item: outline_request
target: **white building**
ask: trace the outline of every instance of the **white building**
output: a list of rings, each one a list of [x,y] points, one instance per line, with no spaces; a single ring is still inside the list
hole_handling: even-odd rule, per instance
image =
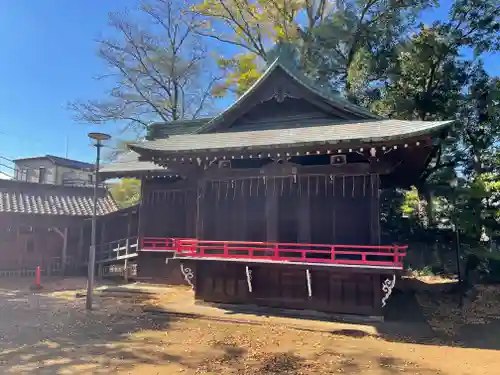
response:
[[[14,160],[15,168],[15,179],[28,182],[59,185],[90,186],[94,184],[94,165],[89,163],[59,157],[50,155],[19,159]]]

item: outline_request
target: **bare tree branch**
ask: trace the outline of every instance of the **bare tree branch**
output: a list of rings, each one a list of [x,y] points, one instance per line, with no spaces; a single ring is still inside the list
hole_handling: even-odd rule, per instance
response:
[[[114,83],[101,100],[76,100],[67,106],[73,111],[77,120],[99,124],[113,122],[123,124],[126,129],[146,129],[150,122],[189,119],[208,114],[211,108],[211,93],[215,83],[220,79],[212,74],[212,63],[197,29],[200,23],[197,15],[187,11],[175,0],[138,0],[139,7],[135,11],[110,14],[109,25],[118,37],[97,39],[98,55],[111,70],[95,78]]]

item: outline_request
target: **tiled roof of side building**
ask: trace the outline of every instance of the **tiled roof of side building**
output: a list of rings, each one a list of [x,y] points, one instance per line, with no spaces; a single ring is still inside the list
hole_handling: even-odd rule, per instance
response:
[[[403,139],[435,132],[450,125],[453,121],[414,121],[392,120],[371,120],[369,121],[356,122],[319,126],[298,127],[287,129],[278,129],[238,132],[185,135],[173,136],[167,139],[139,143],[131,145],[130,148],[139,153],[144,150],[157,151],[167,154],[182,153],[211,152],[219,150],[234,151],[253,149],[311,146],[320,143],[324,144],[355,143],[367,143]]]
[[[22,181],[0,180],[0,213],[36,214],[41,215],[68,216],[91,217],[93,209],[93,189],[85,187],[73,187],[44,184],[31,183]],[[106,189],[98,189],[97,215],[105,215],[117,211],[119,207]]]
[[[139,160],[139,154],[133,151],[129,151],[122,154],[114,161],[104,165],[100,169],[100,176],[105,179],[110,178],[133,177],[139,177],[144,174],[150,174],[167,175],[172,173],[167,169],[157,165],[152,162]],[[149,136],[154,139],[164,139],[175,135],[188,134],[192,134],[201,126],[208,122],[212,118],[202,118],[193,120],[181,120],[168,123],[154,123],[150,125],[150,129]]]
[[[100,169],[99,175],[103,178],[137,177],[143,174],[153,173],[160,174],[169,174],[168,169],[157,165],[152,162],[146,161],[139,161],[139,154],[133,151],[128,151],[118,157],[116,161],[102,166]]]

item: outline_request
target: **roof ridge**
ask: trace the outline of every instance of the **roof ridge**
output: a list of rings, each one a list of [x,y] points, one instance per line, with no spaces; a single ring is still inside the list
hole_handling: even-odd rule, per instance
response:
[[[289,64],[287,60],[294,60],[289,58],[285,58],[282,54],[278,54],[276,58],[271,62],[261,76],[239,97],[228,107],[194,132],[194,134],[200,134],[213,129],[214,125],[219,121],[223,119],[224,115],[235,108],[242,102],[255,90],[262,84],[265,80],[277,67],[281,67],[287,74],[299,84],[331,103],[343,106],[346,110],[369,117],[367,119],[384,119],[384,118],[371,112],[367,109],[353,103],[343,97],[339,93],[336,95],[332,95],[332,89],[326,92],[325,88],[319,87],[309,78],[297,69]]]

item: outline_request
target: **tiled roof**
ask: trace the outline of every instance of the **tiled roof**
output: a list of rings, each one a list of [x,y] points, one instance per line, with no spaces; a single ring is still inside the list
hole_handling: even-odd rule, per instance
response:
[[[149,136],[155,139],[166,138],[173,135],[188,134],[194,133],[202,126],[209,122],[213,118],[199,118],[201,119],[185,120],[181,120],[173,121],[166,123],[162,122],[150,124],[148,128],[149,128]]]
[[[138,161],[139,155],[133,151],[129,151],[117,157],[118,159],[112,163],[104,165],[100,168],[99,174],[102,178],[133,177],[137,177],[146,173],[169,174],[168,169],[157,165],[152,162],[146,161]]]
[[[289,62],[290,58],[285,55],[278,55],[254,84],[230,106],[198,129],[195,133],[207,133],[216,130],[219,124],[224,121],[225,117],[231,112],[237,109],[252,96],[259,86],[261,86],[275,70],[282,69],[288,76],[291,79],[307,90],[317,95],[332,106],[341,109],[343,112],[350,113],[362,119],[382,119],[382,117],[368,111],[367,109],[352,103],[338,93],[331,90],[319,86],[313,82],[303,74],[295,66]]]
[[[45,184],[39,184],[20,181],[14,181],[0,180],[0,213],[14,213],[67,216],[76,216],[87,217],[92,215],[93,201],[93,188],[60,186]],[[106,189],[102,188],[98,192],[97,215],[104,215],[118,210],[118,206]]]
[[[79,161],[60,157],[51,155],[45,155],[45,156],[16,159],[15,161],[35,160],[40,159],[44,159],[48,160],[57,165],[63,166],[68,168],[86,170],[94,170],[94,164]]]
[[[392,120],[380,120],[378,121],[365,121],[319,126],[299,127],[295,128],[237,132],[200,134],[172,136],[167,139],[163,139],[133,144],[130,148],[140,153],[145,150],[158,151],[165,153],[185,153],[208,152],[220,150],[235,151],[251,149],[257,149],[310,146],[318,144],[358,143],[362,144],[390,140],[397,140],[434,132],[448,125],[453,121],[414,121]]]
[[[144,174],[150,174],[167,175],[172,173],[167,169],[148,161],[139,161],[139,155],[133,151],[129,151],[119,156],[116,160],[111,163],[101,166],[99,175],[103,178],[139,177]],[[163,139],[174,135],[187,134],[191,134],[201,126],[210,120],[210,118],[201,118],[203,119],[173,121],[168,123],[154,123],[150,125],[149,136],[155,139]]]

